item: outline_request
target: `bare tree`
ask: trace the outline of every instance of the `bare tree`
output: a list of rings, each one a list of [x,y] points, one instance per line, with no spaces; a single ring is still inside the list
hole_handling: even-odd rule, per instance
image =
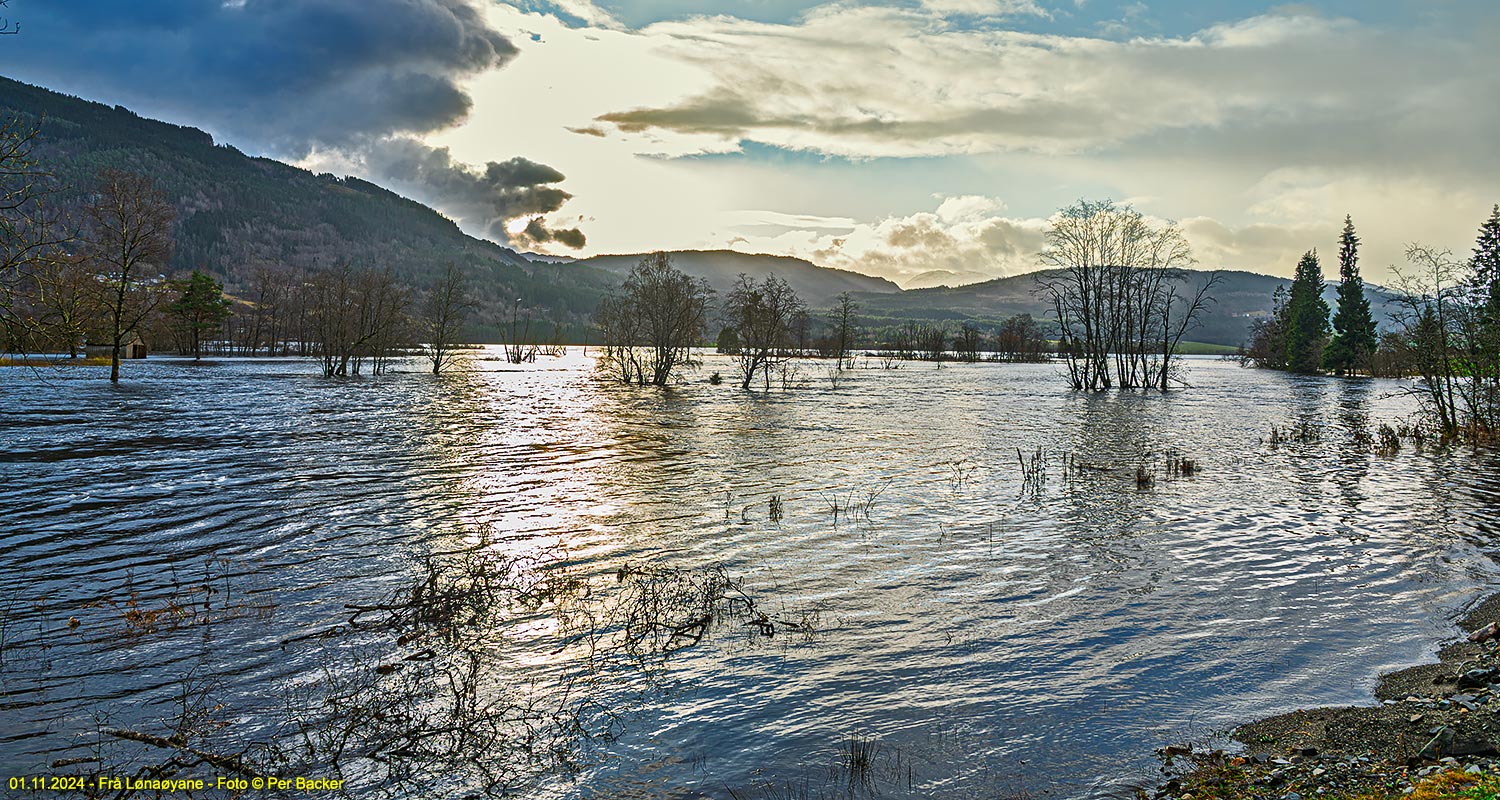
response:
[[[39,262],[31,277],[31,300],[41,341],[66,352],[70,359],[76,357],[86,337],[89,326],[99,318],[97,280],[84,259],[73,254],[56,253]]]
[[[838,296],[836,304],[830,312],[829,317],[833,330],[832,341],[837,372],[853,365],[852,347],[856,334],[855,323],[855,315],[859,308],[849,292],[843,292]]]
[[[1185,238],[1174,224],[1154,225],[1133,208],[1116,206],[1111,201],[1082,201],[1059,212],[1047,234],[1041,260],[1054,269],[1039,280],[1039,288],[1052,304],[1060,331],[1059,351],[1067,360],[1070,382],[1075,389],[1094,391],[1113,387],[1167,389],[1174,372],[1173,358],[1182,335],[1192,328],[1212,299],[1207,293],[1217,281],[1216,273],[1190,298],[1179,298],[1173,282],[1185,279],[1194,260]]]
[[[373,374],[382,374],[398,347],[406,343],[408,294],[390,272],[355,268],[344,261],[334,267],[312,274],[306,288],[310,331],[322,362],[325,376],[359,375],[368,359]]]
[[[918,326],[918,348],[921,352],[922,358],[935,362],[940,365],[947,353],[947,331],[942,325],[923,324]]]
[[[969,363],[974,363],[978,361],[982,335],[980,331],[974,324],[966,322],[961,326],[959,334],[954,339],[954,350],[959,359]]]
[[[523,316],[521,310],[522,299],[518,298],[512,303],[510,320],[501,322],[500,328],[504,355],[507,362],[513,364],[529,363],[535,361],[540,349],[531,334],[531,312],[528,308]]]
[[[98,273],[99,301],[105,316],[104,336],[111,349],[111,381],[118,383],[121,351],[127,340],[139,330],[143,321],[154,311],[162,296],[159,271],[170,259],[173,243],[171,232],[174,210],[162,194],[146,176],[114,169],[106,169],[99,172],[97,189],[86,210],[87,255],[92,266]]]
[[[58,247],[71,239],[71,233],[47,204],[50,176],[33,156],[34,142],[40,127],[14,115],[0,122],[0,348],[26,350],[32,338],[34,318],[23,306],[22,290],[31,282],[37,269],[45,265]]]
[[[595,320],[604,337],[603,367],[626,383],[666,385],[675,369],[693,364],[692,348],[700,343],[707,329],[707,309],[713,293],[705,280],[694,278],[673,267],[668,254],[659,252],[642,259],[632,270],[618,293],[602,302],[596,312]]]
[[[1465,338],[1464,265],[1455,260],[1451,252],[1412,243],[1407,249],[1406,258],[1412,269],[1396,272],[1397,300],[1401,309],[1394,317],[1398,335],[1412,366],[1422,380],[1413,390],[1421,399],[1430,416],[1436,420],[1440,434],[1445,437],[1456,435],[1465,424],[1466,395],[1464,389],[1471,384],[1456,368],[1462,364]]]
[[[463,272],[453,264],[449,262],[442,276],[427,293],[421,324],[427,358],[432,364],[433,375],[438,375],[444,367],[450,365],[455,356],[455,345],[464,325],[467,315],[476,305],[471,297],[467,279]]]
[[[19,23],[14,23],[8,18],[0,18],[0,35],[11,35],[18,34],[20,30]],[[8,7],[8,0],[0,0],[0,8]]]
[[[741,274],[736,284],[727,296],[723,312],[725,326],[734,328],[740,347],[737,357],[742,377],[742,388],[748,389],[758,371],[764,375],[765,387],[769,390],[772,371],[791,357],[793,322],[804,305],[787,281],[768,274],[760,284],[755,284],[746,274]]]
[[[1008,362],[1042,362],[1047,360],[1047,340],[1039,323],[1029,314],[1018,314],[1003,320],[996,334],[995,343],[996,350],[995,359]]]

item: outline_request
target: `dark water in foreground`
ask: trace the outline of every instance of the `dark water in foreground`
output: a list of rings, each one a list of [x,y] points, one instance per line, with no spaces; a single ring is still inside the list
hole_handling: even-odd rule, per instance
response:
[[[817,365],[802,390],[749,394],[702,380],[670,391],[628,390],[591,381],[587,360],[577,353],[516,370],[491,360],[439,380],[418,371],[365,380],[325,381],[305,362],[127,364],[125,384],[110,387],[104,370],[0,371],[0,774],[43,773],[54,759],[88,756],[102,723],[149,729],[168,716],[185,676],[212,682],[226,732],[268,738],[289,694],[329,666],[327,646],[287,641],[345,621],[344,603],[368,602],[414,580],[421,555],[471,544],[488,527],[505,554],[548,550],[581,579],[607,587],[622,564],[724,568],[767,612],[812,623],[813,633],[762,637],[733,624],[659,662],[649,677],[618,670],[589,690],[615,709],[614,739],[580,751],[570,775],[545,774],[521,793],[536,797],[765,797],[767,782],[820,792],[846,778],[837,768],[850,735],[875,742],[874,787],[887,797],[1085,796],[1093,784],[1145,775],[1153,747],[1211,733],[1251,717],[1305,705],[1366,702],[1377,672],[1429,658],[1453,614],[1500,582],[1496,563],[1497,463],[1469,452],[1372,454],[1367,434],[1414,411],[1397,382],[1342,382],[1253,372],[1210,360],[1191,362],[1193,389],[1175,394],[1083,396],[1065,392],[1053,366],[980,365],[860,370],[835,390]],[[494,633],[493,678],[508,691],[554,697],[581,657],[544,614],[526,614]],[[194,623],[131,629],[128,613],[214,598]],[[1024,493],[1016,450],[1048,452],[1048,478],[1040,493]],[[1195,459],[1199,473],[1174,479],[1160,469],[1167,448]],[[829,503],[859,503],[878,491],[868,512],[833,518]],[[1310,432],[1303,442],[1263,443],[1273,426]],[[1134,470],[1143,463],[1156,475],[1153,489],[1138,490]],[[1063,474],[1060,453],[1099,468]]]

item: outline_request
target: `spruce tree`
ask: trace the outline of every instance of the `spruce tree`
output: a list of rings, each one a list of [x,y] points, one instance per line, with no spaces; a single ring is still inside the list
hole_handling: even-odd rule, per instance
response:
[[[174,318],[185,337],[185,349],[196,359],[201,357],[201,337],[215,333],[230,315],[231,302],[224,297],[221,284],[208,275],[194,269],[189,278],[173,282],[173,286],[180,292],[180,296],[167,307],[167,313]]]
[[[1358,239],[1350,216],[1347,215],[1340,246],[1340,283],[1337,295],[1337,308],[1332,321],[1334,334],[1323,356],[1323,367],[1343,376],[1358,369],[1366,369],[1376,346],[1376,329],[1357,264]]]
[[[1500,205],[1497,205],[1489,219],[1481,226],[1471,264],[1473,274],[1472,299],[1477,324],[1475,332],[1475,378],[1483,384],[1488,384],[1488,394],[1492,397],[1500,396]]]
[[[1488,324],[1500,326],[1500,205],[1496,205],[1491,216],[1480,228],[1472,262],[1476,303],[1486,309],[1485,319]]]
[[[1298,264],[1287,307],[1288,327],[1286,331],[1287,370],[1307,374],[1317,373],[1321,365],[1323,352],[1330,329],[1328,304],[1322,299],[1323,279],[1320,264],[1315,250],[1306,253]]]

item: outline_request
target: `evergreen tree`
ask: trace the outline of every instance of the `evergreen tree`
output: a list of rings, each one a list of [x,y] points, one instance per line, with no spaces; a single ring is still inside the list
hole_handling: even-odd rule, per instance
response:
[[[1358,242],[1351,216],[1347,215],[1340,246],[1340,283],[1337,295],[1337,308],[1332,321],[1334,335],[1323,355],[1323,366],[1339,375],[1367,369],[1376,345],[1376,329],[1357,263]]]
[[[1328,304],[1322,299],[1323,279],[1320,264],[1315,250],[1306,253],[1298,264],[1287,307],[1288,326],[1286,332],[1287,370],[1311,375],[1319,370],[1326,341],[1330,331]]]
[[[1480,228],[1472,261],[1473,359],[1472,374],[1480,391],[1475,395],[1494,398],[1492,408],[1500,408],[1500,205],[1496,205],[1491,216]]]
[[[222,284],[198,270],[194,270],[188,278],[174,282],[174,288],[180,292],[178,298],[168,305],[167,312],[176,322],[180,331],[185,335],[184,343],[196,360],[201,356],[201,340],[204,334],[212,334],[229,317],[231,302],[223,296]]]
[[[1491,216],[1480,228],[1472,262],[1476,303],[1486,309],[1485,320],[1488,326],[1500,326],[1500,205],[1496,205]]]
[[[1289,325],[1288,316],[1288,294],[1285,285],[1278,285],[1273,295],[1273,309],[1267,318],[1252,323],[1250,344],[1241,357],[1242,363],[1266,369],[1285,370],[1287,353],[1286,334]]]

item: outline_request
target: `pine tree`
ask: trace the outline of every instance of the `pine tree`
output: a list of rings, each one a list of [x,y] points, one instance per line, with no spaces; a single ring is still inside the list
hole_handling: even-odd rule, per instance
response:
[[[1476,302],[1486,309],[1486,323],[1500,327],[1500,205],[1496,205],[1491,216],[1480,228],[1472,261]]]
[[[204,334],[211,334],[220,327],[230,314],[231,303],[223,295],[222,284],[198,270],[194,270],[189,278],[174,282],[174,286],[181,294],[167,308],[167,313],[175,318],[195,359],[199,359],[201,339]]]
[[[1322,299],[1323,279],[1320,264],[1315,250],[1306,253],[1298,264],[1287,307],[1288,326],[1286,331],[1287,353],[1287,369],[1293,372],[1311,374],[1318,372],[1321,365],[1323,352],[1330,329],[1328,304]]]
[[[1334,335],[1323,355],[1323,366],[1339,375],[1344,375],[1360,369],[1368,369],[1369,360],[1376,346],[1376,328],[1357,264],[1358,239],[1350,216],[1347,215],[1340,246],[1340,283],[1337,295],[1337,309],[1332,322]]]

